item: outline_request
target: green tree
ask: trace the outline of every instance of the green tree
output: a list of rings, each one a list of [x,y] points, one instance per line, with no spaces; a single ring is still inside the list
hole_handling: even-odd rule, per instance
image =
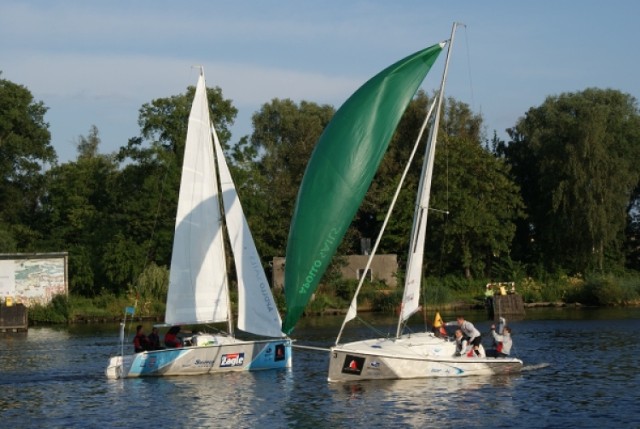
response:
[[[76,161],[53,167],[47,174],[48,191],[42,199],[43,220],[39,225],[43,238],[40,243],[40,249],[54,251],[67,250],[69,254],[69,275],[71,292],[86,296],[93,296],[103,289],[111,289],[112,282],[106,272],[103,260],[110,250],[109,244],[113,237],[115,229],[113,220],[119,204],[114,197],[113,186],[119,174],[117,163],[112,155],[102,155],[98,153],[100,142],[98,129],[92,125],[88,136],[78,138],[82,142],[92,142],[89,146],[78,145],[78,157]]]
[[[447,273],[462,274],[469,278],[489,275],[493,262],[500,258],[508,258],[515,229],[515,220],[523,215],[523,205],[518,188],[509,176],[509,169],[504,160],[498,159],[482,147],[482,118],[471,111],[467,105],[450,98],[444,103],[432,183],[426,249],[426,271],[439,275]],[[405,113],[371,187],[358,214],[357,223],[359,237],[376,237],[427,112],[431,98],[420,91]],[[418,151],[382,241],[380,252],[406,255],[412,226],[417,188],[424,155],[424,142]]]
[[[44,171],[46,164],[54,164],[57,158],[54,150],[50,143],[50,134],[44,118],[47,109],[42,102],[35,102],[28,88],[0,78],[0,237],[4,237],[0,242],[0,251],[36,251],[39,237],[32,225],[38,222],[40,211],[40,200],[45,188]]]
[[[503,259],[508,259],[518,219],[524,216],[524,207],[519,188],[511,178],[508,165],[483,147],[482,117],[472,112],[467,104],[449,98],[445,104],[445,113],[441,122],[440,147],[435,163],[431,207],[435,209],[429,215],[433,230],[427,239],[427,255],[432,262],[428,267],[432,274],[453,273],[463,273],[466,278],[491,277],[493,262]]]
[[[77,143],[78,158],[90,158],[95,157],[98,153],[99,146],[101,142],[98,129],[95,125],[92,125],[89,132],[88,136],[79,136]]]
[[[236,180],[248,220],[261,255],[268,258],[285,254],[290,221],[299,186],[311,153],[318,139],[334,112],[331,106],[302,101],[299,105],[288,99],[283,100],[275,99],[261,107],[253,116],[254,131],[250,141],[244,140],[244,145],[236,149],[235,156],[237,165],[244,170],[241,174],[245,180]]]
[[[541,106],[529,110],[509,132],[512,141],[502,149],[522,189],[529,216],[528,222],[520,224],[519,238],[530,243],[535,243],[535,247],[527,247],[527,243],[520,242],[520,247],[536,254],[534,258],[544,263],[549,268],[561,268],[574,272],[584,272],[590,270],[604,270],[623,266],[624,260],[623,243],[634,191],[640,179],[640,120],[636,100],[631,96],[617,91],[591,88],[577,93],[565,93],[547,98]]]

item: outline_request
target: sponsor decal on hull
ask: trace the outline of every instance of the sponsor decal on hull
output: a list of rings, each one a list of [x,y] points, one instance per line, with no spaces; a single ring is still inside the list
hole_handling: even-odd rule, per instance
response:
[[[280,361],[285,360],[286,355],[285,352],[285,348],[284,344],[277,344],[275,347],[275,354],[274,361]]]
[[[364,367],[365,359],[364,357],[360,357],[347,354],[344,361],[342,369],[342,373],[356,375],[361,375],[363,367]]]
[[[231,367],[242,366],[244,362],[244,353],[231,353],[222,355],[221,360],[220,367]]]
[[[195,366],[198,367],[212,367],[215,365],[215,361],[213,360],[204,360],[196,359],[194,363]]]
[[[157,359],[154,355],[153,357],[149,357],[143,362],[141,366],[144,368],[155,369],[157,366]]]

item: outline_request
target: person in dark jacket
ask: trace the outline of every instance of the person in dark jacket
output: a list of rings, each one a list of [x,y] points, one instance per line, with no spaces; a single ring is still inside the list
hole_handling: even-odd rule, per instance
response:
[[[158,328],[154,327],[148,337],[149,349],[150,350],[158,350],[162,349],[161,345],[160,344],[160,338],[158,332]]]
[[[134,353],[139,353],[148,350],[148,340],[145,334],[144,334],[142,325],[138,325],[136,328],[136,334],[133,340],[134,348]]]

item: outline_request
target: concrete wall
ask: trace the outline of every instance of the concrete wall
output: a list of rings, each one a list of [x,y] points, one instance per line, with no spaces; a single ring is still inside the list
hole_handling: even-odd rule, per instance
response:
[[[398,270],[397,256],[393,254],[386,255],[375,255],[371,265],[371,278],[374,280],[383,280],[389,287],[394,288],[397,286],[397,281],[395,276]],[[347,279],[354,279],[359,280],[359,275],[363,272],[369,257],[368,255],[352,255],[344,257],[346,261],[346,265],[341,268],[342,276]],[[274,289],[282,289],[284,282],[284,271],[285,257],[274,257],[272,263],[273,266],[272,279]]]
[[[18,304],[23,304],[27,307],[33,304],[47,305],[55,295],[68,293],[68,284],[67,263],[68,255],[65,251],[59,253],[0,254],[0,302],[4,303],[8,301]]]

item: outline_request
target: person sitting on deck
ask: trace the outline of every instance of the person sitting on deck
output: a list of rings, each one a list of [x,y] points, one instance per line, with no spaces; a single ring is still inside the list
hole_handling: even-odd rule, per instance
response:
[[[173,326],[167,332],[164,337],[164,343],[167,348],[179,348],[183,346],[182,342],[177,335],[180,330],[180,326]]]
[[[467,340],[464,336],[461,329],[456,329],[454,334],[454,338],[456,343],[456,349],[455,356],[468,356],[472,349],[471,348]],[[473,354],[470,355],[473,356]]]
[[[154,327],[153,326],[152,331],[147,338],[148,340],[149,346],[148,350],[158,350],[162,349],[161,345],[160,344],[160,338],[158,332],[158,328]]]
[[[141,324],[136,327],[136,334],[133,340],[134,348],[134,353],[139,353],[144,351],[148,349],[148,344],[149,346],[148,340],[146,336],[143,332],[143,328]]]

